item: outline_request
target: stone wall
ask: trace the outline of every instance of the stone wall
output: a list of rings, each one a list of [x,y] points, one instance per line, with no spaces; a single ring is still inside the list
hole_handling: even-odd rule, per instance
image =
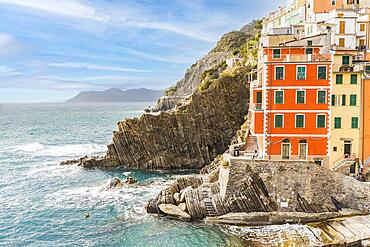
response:
[[[270,196],[277,204],[279,211],[327,211],[334,210],[335,202],[340,206],[355,209],[365,210],[370,208],[370,185],[358,181],[353,178],[331,171],[312,162],[300,161],[279,161],[257,160],[230,159],[229,171],[220,169],[220,173],[224,172],[228,173],[229,179],[226,188],[220,188],[221,191],[225,191],[225,198],[231,197],[244,186],[249,177],[247,174],[257,174],[264,182]]]

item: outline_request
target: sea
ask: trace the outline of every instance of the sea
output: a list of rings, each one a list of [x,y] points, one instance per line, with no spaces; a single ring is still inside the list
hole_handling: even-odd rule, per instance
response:
[[[106,145],[111,141],[112,131],[116,129],[116,123],[124,118],[139,117],[152,102],[143,103],[65,104],[0,104],[0,246],[162,246],[177,247],[188,246],[238,246],[240,240],[220,227],[196,223],[180,222],[147,214],[144,208],[147,201],[172,182],[178,174],[124,170],[120,169],[114,170],[83,169],[77,166],[59,166],[61,161],[86,155],[102,155],[106,150]],[[140,180],[138,184],[122,188],[108,189],[106,184],[114,177],[124,178],[130,176]]]
[[[143,103],[65,104],[0,104],[0,246],[97,246],[180,247],[205,246],[213,247],[228,246],[232,247],[243,246],[289,246],[317,246],[311,230],[298,225],[290,225],[252,228],[226,227],[195,222],[182,222],[147,214],[144,207],[149,199],[156,196],[161,190],[173,182],[179,174],[116,169],[112,170],[86,169],[73,165],[69,166],[59,166],[61,161],[88,155],[103,155],[106,150],[106,144],[110,143],[117,122],[124,119],[140,116],[153,102]],[[124,179],[128,176],[135,177],[139,182],[133,185],[121,188],[108,189],[107,185],[112,178],[117,177]]]

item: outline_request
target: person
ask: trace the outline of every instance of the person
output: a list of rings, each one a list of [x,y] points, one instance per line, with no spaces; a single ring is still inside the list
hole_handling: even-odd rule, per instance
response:
[[[255,150],[253,155],[252,158],[254,159],[258,158],[258,152],[259,151]]]

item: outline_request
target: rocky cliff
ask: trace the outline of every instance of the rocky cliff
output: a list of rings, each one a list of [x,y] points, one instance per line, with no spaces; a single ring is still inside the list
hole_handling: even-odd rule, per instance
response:
[[[209,82],[200,89],[190,96],[187,102],[185,102],[174,111],[162,112],[157,115],[145,114],[138,118],[124,120],[118,123],[118,130],[114,132],[112,144],[108,145],[108,154],[102,158],[84,158],[79,161],[83,167],[115,167],[119,166],[127,168],[152,170],[163,169],[199,169],[208,164],[219,154],[224,152],[228,147],[232,138],[243,123],[248,110],[248,100],[249,94],[246,78],[250,68],[243,67],[224,74],[218,79]]]
[[[184,100],[195,91],[202,81],[202,76],[204,72],[217,66],[228,58],[236,56],[240,53],[242,46],[249,40],[257,35],[261,29],[261,21],[252,21],[252,22],[242,27],[241,31],[233,31],[223,35],[214,48],[210,52],[200,59],[189,68],[182,79],[178,81],[176,85],[166,90],[165,96],[164,96],[159,99],[156,106],[153,110],[156,111],[166,111],[175,108],[178,103]]]

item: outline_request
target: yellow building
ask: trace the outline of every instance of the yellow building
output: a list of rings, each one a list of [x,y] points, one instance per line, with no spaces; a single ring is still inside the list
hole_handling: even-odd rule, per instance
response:
[[[344,51],[337,51],[333,58],[332,89],[331,96],[331,115],[330,138],[330,146],[331,150],[330,159],[330,168],[337,169],[341,166],[349,163],[353,163],[360,155],[360,132],[361,102],[361,68],[360,64],[356,64],[355,56],[357,55],[357,51]]]

